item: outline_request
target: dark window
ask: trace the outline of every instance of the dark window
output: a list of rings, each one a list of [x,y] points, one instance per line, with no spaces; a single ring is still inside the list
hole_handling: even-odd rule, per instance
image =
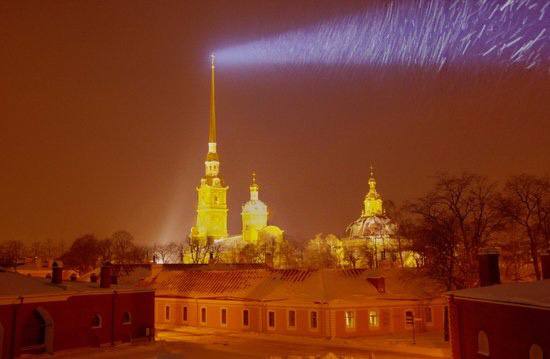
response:
[[[316,329],[318,325],[318,317],[317,319],[318,314],[316,311],[312,311],[311,313],[310,311],[310,326],[312,329]]]
[[[273,328],[275,328],[275,312],[271,311],[269,311],[268,314],[268,327]]]
[[[405,313],[405,322],[406,326],[411,327],[414,325],[414,312],[409,310],[408,309]]]
[[[95,314],[92,319],[92,327],[95,328],[101,328],[102,324],[102,319],[100,315],[99,314]]]
[[[206,323],[207,319],[207,312],[205,307],[204,307],[202,308],[201,309],[201,323]]]
[[[166,321],[170,320],[170,306],[165,306],[165,319]]]
[[[249,312],[246,308],[244,311],[243,309],[243,326],[248,326],[249,324]]]
[[[295,327],[296,325],[296,312],[293,310],[289,310],[288,313],[288,326],[291,327]]]
[[[188,319],[188,309],[185,305],[183,308],[183,321],[187,321]]]
[[[223,308],[221,310],[221,323],[222,325],[226,325],[227,323],[227,309]]]
[[[131,322],[131,314],[128,312],[124,312],[122,319],[122,323],[125,324],[130,324]]]

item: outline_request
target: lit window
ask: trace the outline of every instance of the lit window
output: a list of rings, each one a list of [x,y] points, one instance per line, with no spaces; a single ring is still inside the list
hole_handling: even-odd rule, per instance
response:
[[[353,311],[345,311],[345,323],[346,329],[354,329],[355,327],[355,312]]]
[[[288,327],[291,328],[295,328],[296,326],[296,312],[293,310],[289,310],[288,313]]]
[[[268,328],[273,329],[275,328],[275,312],[273,311],[268,311]]]
[[[317,329],[318,325],[318,312],[316,311],[311,311],[310,314],[310,328],[313,329]]]
[[[479,331],[478,336],[478,354],[480,354],[485,356],[489,356],[490,354],[489,347],[489,343],[487,334],[483,331]]]
[[[168,306],[165,306],[165,320],[168,321],[170,320],[170,306],[166,305]]]
[[[205,324],[207,321],[207,312],[206,307],[202,307],[201,310],[201,323]]]
[[[182,313],[183,317],[183,321],[187,321],[188,319],[188,309],[185,305],[183,308],[183,315]]]
[[[101,328],[102,326],[102,318],[99,314],[95,314],[92,319],[92,328]]]
[[[425,322],[431,324],[433,319],[432,318],[432,308],[430,307],[426,307],[425,310]]]
[[[243,326],[248,327],[249,325],[249,313],[248,309],[244,309],[246,310],[243,310]]]
[[[374,310],[370,310],[369,313],[369,326],[372,327],[379,327],[379,315],[378,311]]]
[[[131,324],[131,314],[128,312],[124,312],[122,319],[122,324]]]
[[[222,308],[221,311],[220,320],[221,318],[221,324],[222,326],[226,326],[227,324],[227,310],[226,308]]]
[[[529,359],[543,359],[543,352],[542,348],[538,345],[536,344],[532,344],[529,351]]]

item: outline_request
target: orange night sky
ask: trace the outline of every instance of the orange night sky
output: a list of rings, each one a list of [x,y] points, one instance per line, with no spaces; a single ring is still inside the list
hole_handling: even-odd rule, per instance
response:
[[[47,238],[70,240],[89,232],[101,238],[121,228],[130,231],[141,244],[184,239],[194,222],[196,193],[207,149],[209,98],[209,53],[214,50],[369,9],[364,1],[287,1],[282,3],[261,1],[110,1],[4,1],[0,3],[0,169],[0,239],[40,240]],[[318,232],[342,234],[346,226],[360,214],[370,163],[374,165],[380,194],[398,203],[418,196],[428,189],[436,171],[475,171],[497,180],[516,173],[548,174],[550,166],[549,73],[473,64],[436,73],[428,69],[390,66],[384,68],[323,66],[216,65],[218,140],[222,175],[229,187],[230,233],[239,233],[241,204],[247,200],[251,172],[255,169],[261,186],[260,197],[270,208],[272,222],[283,228],[292,239],[308,239]]]

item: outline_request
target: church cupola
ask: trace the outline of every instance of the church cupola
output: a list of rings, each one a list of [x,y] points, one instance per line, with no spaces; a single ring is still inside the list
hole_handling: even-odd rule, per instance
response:
[[[267,226],[268,214],[268,209],[266,204],[259,199],[259,186],[256,181],[256,174],[252,173],[252,182],[249,188],[250,190],[250,200],[243,205],[241,214],[242,218],[242,231],[243,239],[248,242],[255,242],[258,238],[258,234],[261,229]]]
[[[253,201],[257,201],[259,198],[258,194],[259,190],[259,186],[256,182],[256,175],[254,171],[252,174],[252,182],[250,186],[250,200]]]
[[[378,216],[383,214],[382,202],[382,198],[378,193],[376,189],[376,181],[374,175],[373,167],[371,165],[370,171],[370,175],[368,183],[369,187],[369,190],[364,200],[364,208],[361,216],[368,217]]]

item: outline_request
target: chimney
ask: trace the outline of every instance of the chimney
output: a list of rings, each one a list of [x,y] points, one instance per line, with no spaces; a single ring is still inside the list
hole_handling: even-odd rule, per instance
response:
[[[544,252],[540,257],[541,262],[542,266],[542,279],[550,279],[550,253],[548,252]]]
[[[496,248],[485,248],[480,251],[478,255],[479,265],[479,277],[480,287],[488,286],[501,283],[500,278],[499,261],[499,257],[500,251]]]
[[[110,288],[111,285],[112,267],[110,262],[104,262],[102,266],[100,272],[100,288]]]
[[[385,293],[386,290],[385,285],[385,278],[383,277],[370,277],[366,279],[376,288],[379,293]]]
[[[63,264],[61,261],[57,260],[53,262],[52,267],[52,283],[55,284],[61,284],[63,280]]]
[[[96,273],[92,273],[90,276],[90,282],[95,283],[98,281],[98,275]]]

